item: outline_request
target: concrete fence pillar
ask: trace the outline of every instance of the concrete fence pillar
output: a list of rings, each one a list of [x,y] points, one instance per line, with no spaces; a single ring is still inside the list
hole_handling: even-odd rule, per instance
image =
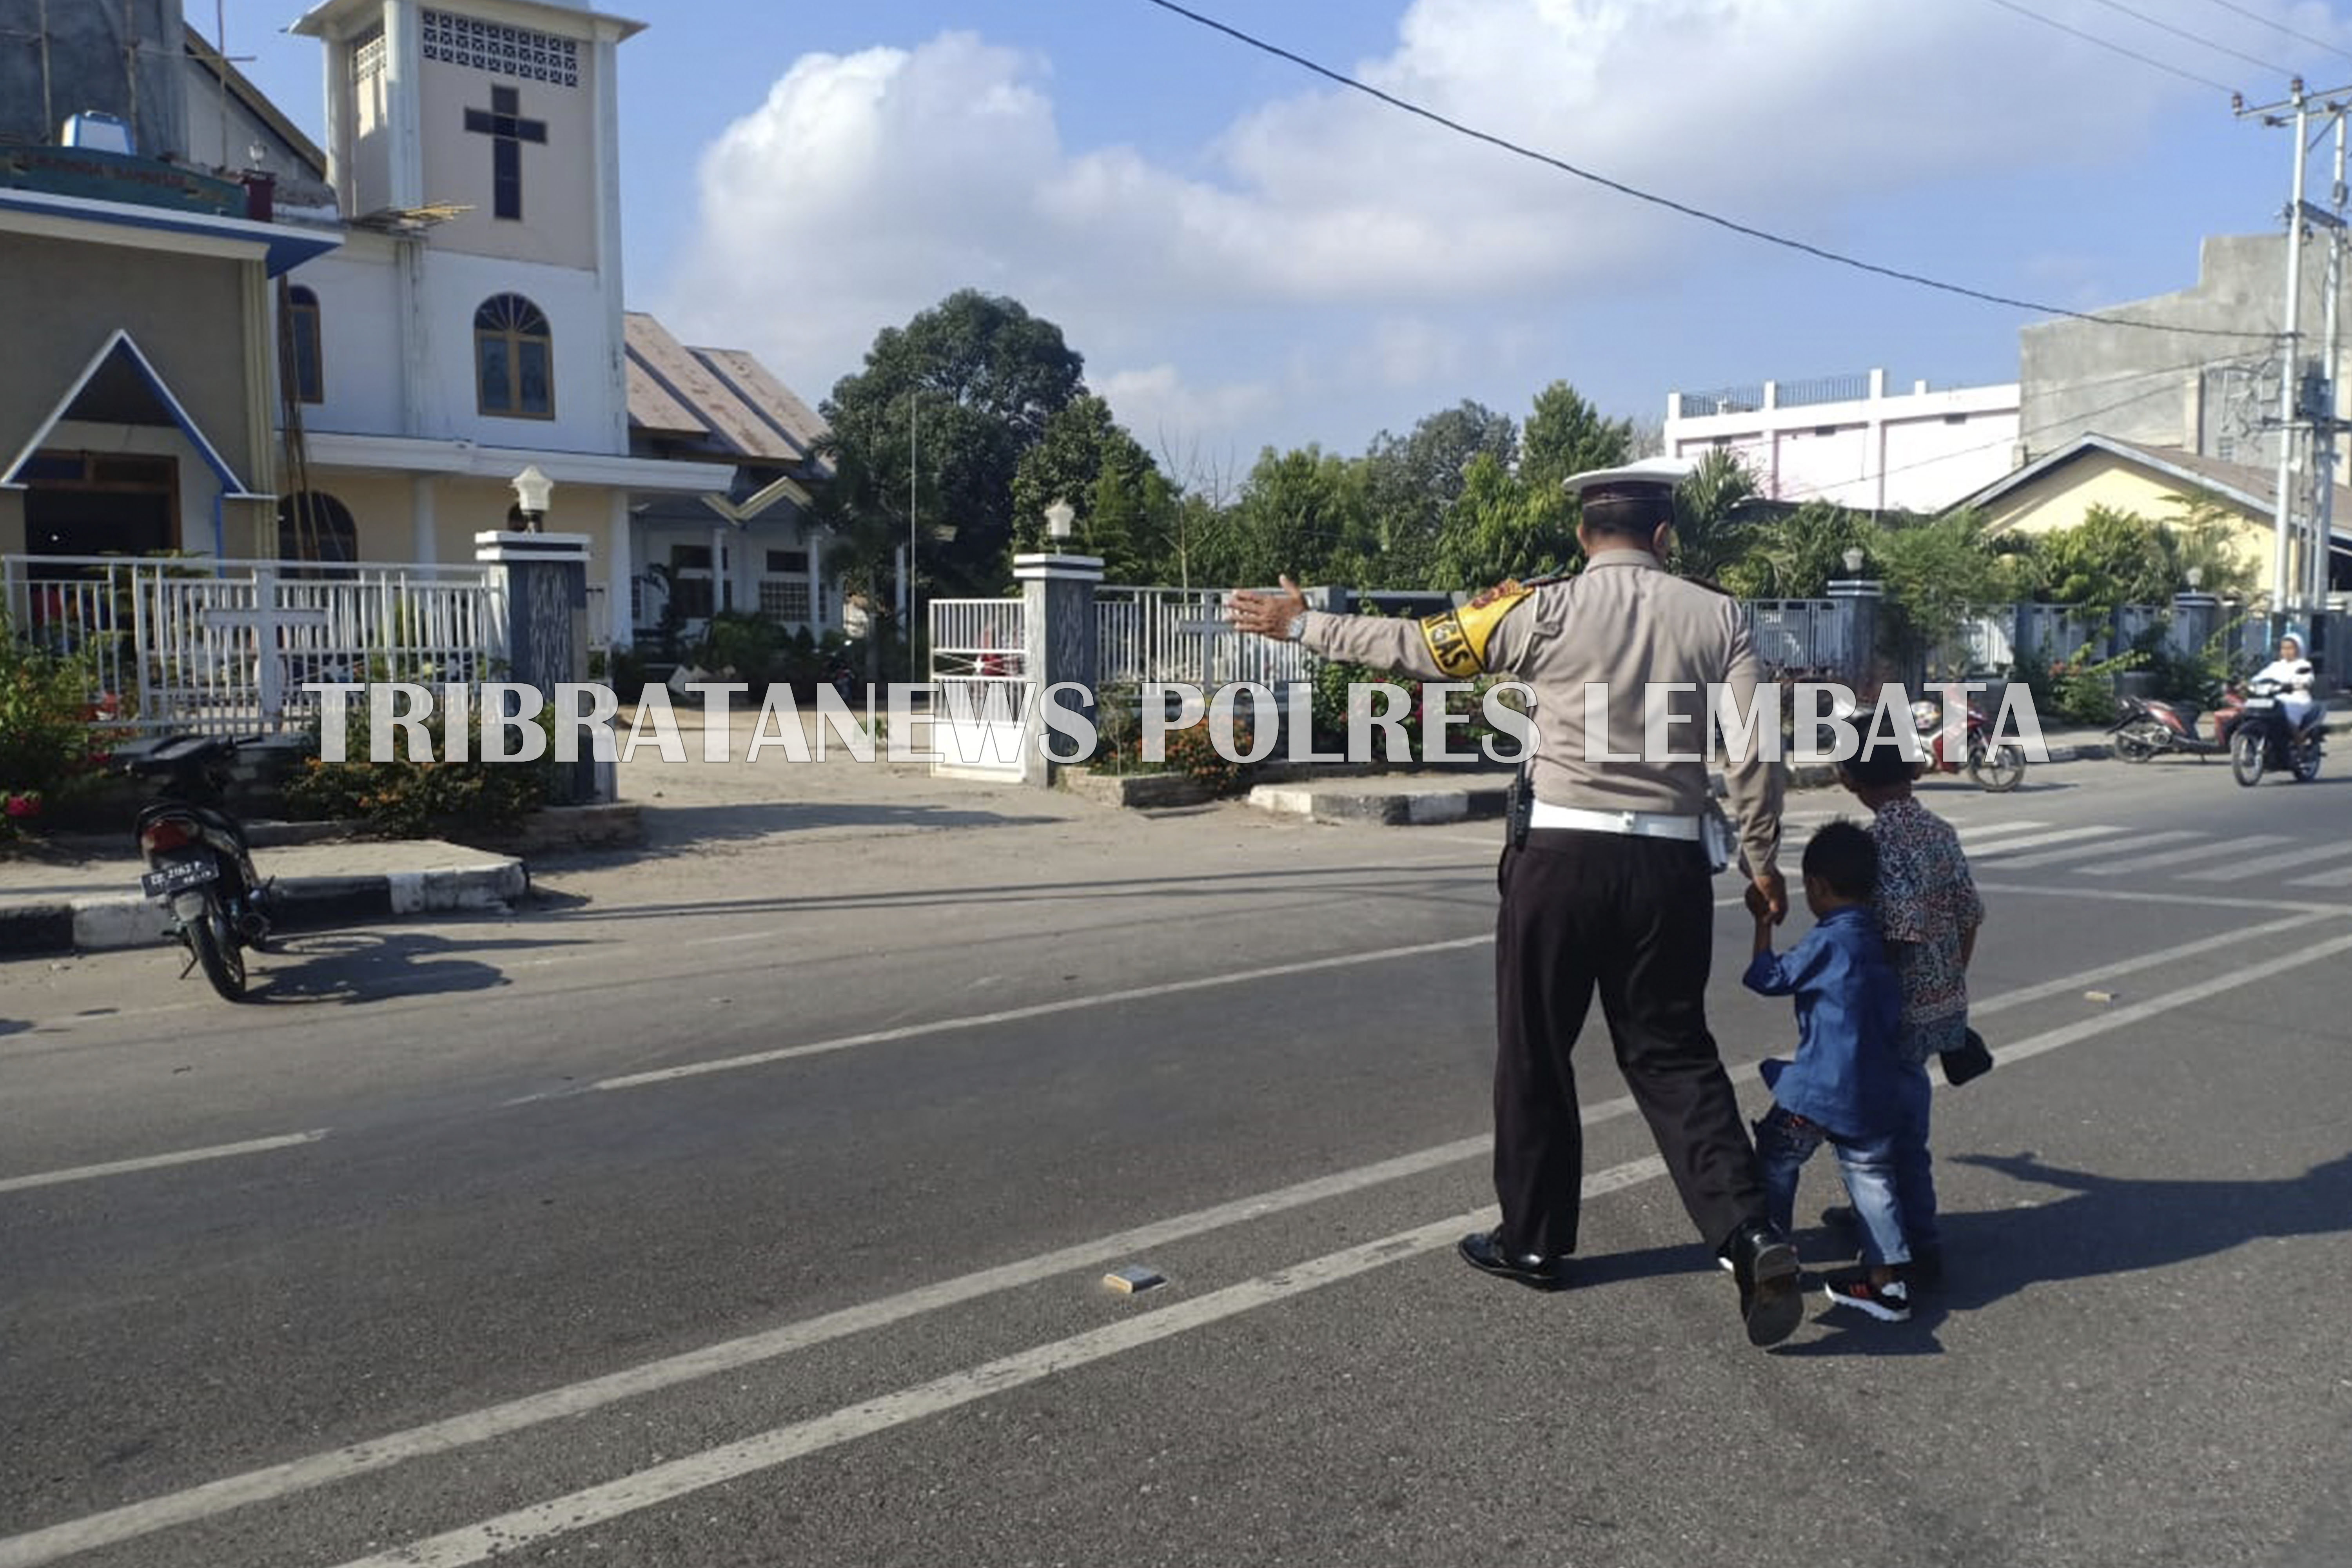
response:
[[[591,640],[587,622],[587,578],[592,543],[588,534],[497,531],[476,533],[476,561],[498,568],[503,580],[501,631],[495,650],[507,668],[499,679],[529,685],[554,701],[559,685],[587,682]],[[583,744],[579,761],[561,773],[555,793],[557,804],[576,805],[614,797],[614,764],[596,762],[592,747]]]
[[[1022,757],[1023,783],[1036,787],[1051,787],[1055,764],[1049,762],[1040,741],[1053,739],[1064,749],[1071,742],[1046,734],[1042,711],[1047,692],[1057,684],[1074,681],[1084,690],[1083,700],[1065,695],[1059,705],[1095,720],[1099,661],[1099,632],[1095,594],[1104,578],[1104,560],[1096,557],[1050,553],[1015,556],[1013,572],[1023,591],[1024,670],[1033,693],[1036,714],[1025,727]]]
[[[1859,690],[1874,681],[1879,665],[1877,641],[1884,595],[1884,583],[1867,579],[1839,579],[1827,584],[1827,593],[1835,610],[1840,628],[1843,654],[1842,676],[1844,682]]]

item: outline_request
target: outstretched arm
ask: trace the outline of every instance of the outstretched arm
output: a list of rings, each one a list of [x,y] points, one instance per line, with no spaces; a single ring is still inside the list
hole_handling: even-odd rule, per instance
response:
[[[1422,679],[1463,680],[1507,669],[1529,641],[1533,611],[1526,607],[1533,593],[1509,584],[1456,609],[1417,620],[1311,611],[1294,582],[1285,574],[1277,595],[1235,589],[1228,597],[1229,620],[1241,632],[1285,641],[1294,636],[1313,652],[1339,661],[1388,670]]]

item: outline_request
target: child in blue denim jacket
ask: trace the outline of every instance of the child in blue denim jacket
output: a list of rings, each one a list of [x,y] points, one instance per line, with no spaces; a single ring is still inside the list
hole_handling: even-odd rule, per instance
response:
[[[1828,1286],[1830,1299],[1890,1322],[1908,1319],[1910,1302],[1901,1273],[1909,1259],[1895,1188],[1895,1142],[1903,1119],[1897,1041],[1902,1015],[1902,990],[1882,943],[1872,905],[1878,858],[1873,837],[1857,825],[1837,821],[1820,829],[1808,844],[1802,861],[1804,892],[1817,924],[1785,958],[1771,952],[1771,916],[1758,917],[1753,957],[1742,983],[1759,994],[1794,996],[1800,1044],[1794,1060],[1762,1064],[1775,1104],[1754,1129],[1773,1222],[1789,1230],[1801,1168],[1825,1141],[1833,1149],[1863,1230],[1864,1275]]]

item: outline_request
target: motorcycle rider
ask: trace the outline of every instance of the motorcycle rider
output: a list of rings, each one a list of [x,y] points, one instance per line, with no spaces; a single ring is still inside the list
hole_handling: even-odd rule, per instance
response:
[[[2291,627],[2281,637],[2275,660],[2251,678],[2256,682],[2272,681],[2280,685],[2277,700],[2294,732],[2303,731],[2315,705],[2314,668],[2304,655],[2304,644],[2298,632]]]

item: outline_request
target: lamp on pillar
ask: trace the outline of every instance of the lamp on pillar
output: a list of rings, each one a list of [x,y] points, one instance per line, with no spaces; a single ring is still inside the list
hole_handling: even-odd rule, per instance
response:
[[[2201,567],[2192,566],[2187,569],[2185,575],[2189,588],[2194,593],[2201,584],[2203,574]]]
[[[524,522],[524,531],[543,532],[543,523],[554,484],[533,464],[529,466],[511,481]]]
[[[1859,545],[1847,547],[1841,558],[1847,575],[1826,585],[1840,626],[1844,677],[1861,691],[1874,689],[1877,668],[1877,637],[1882,584],[1861,577],[1867,556]]]
[[[1076,511],[1066,500],[1058,499],[1045,510],[1048,537],[1056,546],[1066,543],[1071,536]]]

